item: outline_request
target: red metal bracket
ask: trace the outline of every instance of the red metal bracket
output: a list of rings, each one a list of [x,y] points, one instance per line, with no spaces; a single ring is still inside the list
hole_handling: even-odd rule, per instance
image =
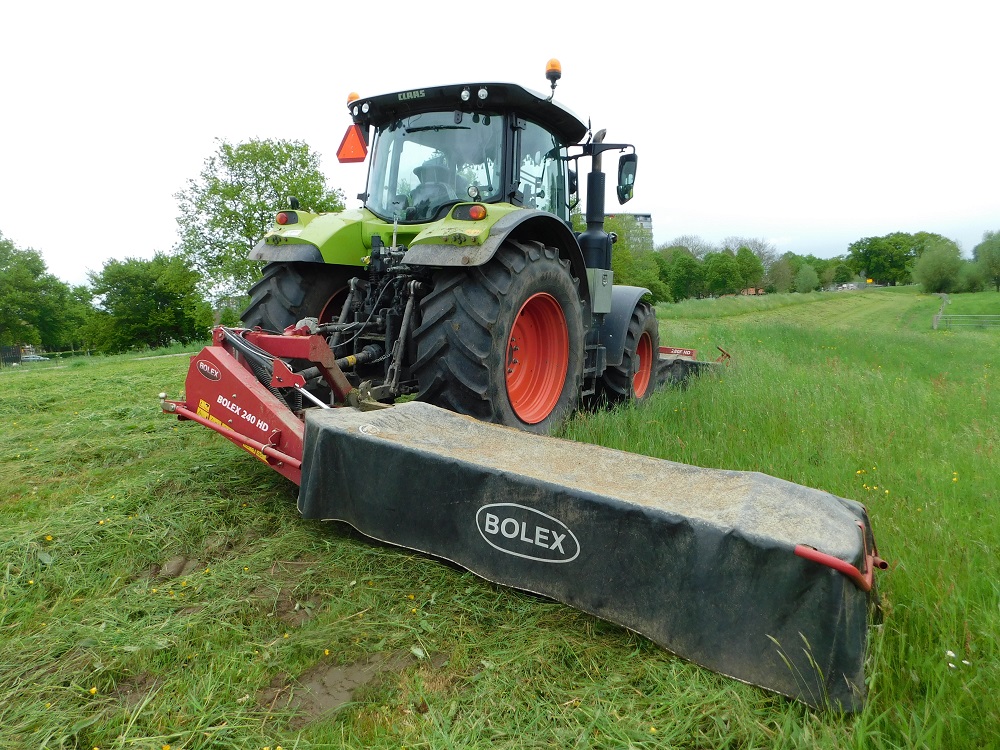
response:
[[[819,551],[813,547],[801,544],[794,547],[794,553],[798,556],[811,561],[831,568],[850,578],[861,590],[867,592],[873,588],[875,569],[887,569],[888,563],[879,557],[873,539],[872,550],[868,550],[866,530],[863,523],[857,520],[857,524],[861,531],[864,554],[865,572],[860,571],[854,566],[834,556]]]
[[[272,364],[273,368],[273,372],[271,382],[271,386],[276,388],[285,387],[303,387],[305,384],[305,380],[302,376],[292,372],[283,361],[279,359],[275,359]]]
[[[244,332],[245,339],[276,357],[292,359],[303,359],[315,363],[340,403],[344,401],[353,388],[336,362],[332,352],[323,337],[318,335],[281,335],[267,334],[257,330]]]

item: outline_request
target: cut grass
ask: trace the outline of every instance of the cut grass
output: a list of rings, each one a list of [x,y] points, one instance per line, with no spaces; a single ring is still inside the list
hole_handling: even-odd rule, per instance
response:
[[[732,352],[735,362],[719,376],[658,393],[641,407],[577,416],[566,429],[566,437],[703,466],[760,471],[866,503],[888,570],[880,576],[886,622],[872,631],[867,669],[870,697],[866,709],[853,718],[820,713],[676,659],[640,636],[539,597],[495,587],[446,563],[366,540],[344,525],[307,522],[297,517],[293,485],[207,430],[160,415],[156,394],[182,391],[185,359],[92,358],[80,366],[0,372],[0,409],[8,438],[0,447],[4,492],[0,507],[0,746],[61,748],[450,747],[547,747],[810,748],[989,747],[1000,733],[992,696],[1000,686],[997,491],[999,357],[996,332],[930,330],[939,299],[907,289],[738,300],[707,301],[659,309],[663,343],[698,347],[706,357],[717,344]],[[354,687],[351,700],[327,714],[305,701],[296,681],[331,679],[374,654],[392,655],[391,667]]]

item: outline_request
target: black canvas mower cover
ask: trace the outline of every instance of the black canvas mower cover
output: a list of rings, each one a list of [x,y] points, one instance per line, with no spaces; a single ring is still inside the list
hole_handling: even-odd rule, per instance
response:
[[[873,573],[886,565],[878,555],[866,510],[858,503],[759,473],[706,469],[535,434],[502,425],[488,424],[416,400],[389,406],[369,400],[346,380],[322,335],[268,335],[259,331],[217,328],[213,344],[192,357],[182,400],[160,399],[163,411],[211,428],[300,486],[298,508],[305,518],[345,521],[369,537],[450,560],[492,582],[544,595],[644,635],[675,654],[717,672],[820,707],[857,711],[865,699],[864,661],[869,618],[877,605]],[[301,389],[306,381],[286,364],[304,360],[319,368],[341,404],[293,412],[274,389]],[[663,348],[659,353],[657,384],[675,383],[719,364],[691,359],[692,351]],[[266,385],[258,375],[263,365],[268,371]]]
[[[324,214],[304,210],[293,198],[250,255],[266,263],[239,328],[216,328],[210,345],[192,358],[182,399],[161,398],[163,411],[213,429],[299,486],[298,508],[305,518],[343,520],[370,537],[453,561],[490,581],[545,595],[646,636],[677,655],[721,673],[821,707],[857,710],[865,699],[864,661],[870,616],[877,606],[873,575],[880,561],[866,511],[860,504],[761,474],[698,468],[548,437],[579,406],[647,400],[659,386],[722,364],[698,360],[695,351],[659,347],[659,326],[645,288],[614,284],[611,260],[615,237],[605,231],[603,153],[619,150],[617,195],[621,204],[632,198],[637,157],[631,144],[611,144],[552,98],[561,72],[550,60],[548,98],[512,84],[470,83],[348,99],[352,122],[339,154],[343,161],[363,161],[371,147],[368,184],[361,209]],[[572,222],[581,160],[588,158],[586,228],[578,232]]]

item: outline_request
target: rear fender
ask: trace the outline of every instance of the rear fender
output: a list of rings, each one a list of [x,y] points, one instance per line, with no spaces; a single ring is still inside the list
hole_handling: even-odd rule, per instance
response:
[[[283,225],[274,224],[271,228],[249,253],[248,260],[274,262],[304,262],[327,263],[352,266],[361,266],[367,253],[364,237],[364,225],[375,217],[368,211],[361,209],[335,213],[315,214],[300,210],[283,212],[296,215],[296,221]]]
[[[612,289],[612,299],[611,312],[605,315],[598,327],[600,343],[605,347],[607,366],[619,366],[623,359],[625,341],[632,313],[643,296],[650,293],[649,289],[631,286],[616,285]]]
[[[432,267],[467,267],[484,265],[490,261],[506,240],[538,241],[558,249],[561,257],[569,261],[574,275],[580,282],[580,296],[589,306],[590,292],[586,281],[587,275],[582,252],[574,234],[564,222],[547,212],[527,209],[517,209],[503,216],[490,227],[488,237],[480,243],[457,244],[453,242],[418,242],[408,249],[405,262],[409,265]]]
[[[303,262],[324,263],[323,256],[315,245],[302,243],[277,245],[268,243],[266,238],[260,241],[251,251],[248,260],[273,262],[277,261],[284,262]]]

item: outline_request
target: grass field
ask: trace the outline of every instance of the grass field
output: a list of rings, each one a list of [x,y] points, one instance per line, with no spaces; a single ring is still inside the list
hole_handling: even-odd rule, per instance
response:
[[[302,521],[295,510],[295,487],[212,432],[159,414],[157,393],[182,391],[187,358],[87,358],[0,371],[0,480],[0,748],[468,748],[985,748],[998,746],[1000,727],[994,696],[1000,689],[1000,524],[997,519],[1000,454],[1000,331],[931,331],[940,300],[909,288],[689,302],[659,309],[662,344],[697,347],[706,359],[721,345],[735,360],[721,376],[658,393],[643,407],[578,416],[564,436],[706,467],[756,470],[866,503],[888,569],[879,578],[886,620],[870,632],[868,705],[854,717],[825,714],[683,662],[630,632],[539,597],[499,588],[431,558],[369,542],[346,526]],[[985,313],[1000,313],[1000,294],[986,293],[952,300]]]

